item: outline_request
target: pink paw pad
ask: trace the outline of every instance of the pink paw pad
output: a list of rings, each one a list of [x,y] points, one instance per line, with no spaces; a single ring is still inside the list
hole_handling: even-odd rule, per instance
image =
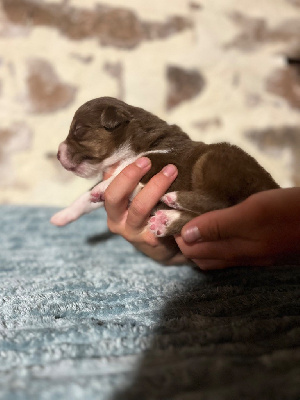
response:
[[[165,194],[161,199],[161,201],[165,203],[168,207],[176,209],[179,206],[177,202],[177,196],[176,192],[172,192]]]
[[[165,235],[167,226],[168,226],[169,220],[165,212],[160,210],[156,212],[154,216],[150,218],[149,223],[149,228],[157,237],[161,237]]]
[[[92,203],[102,202],[104,201],[105,197],[104,193],[100,192],[91,192],[90,199]]]

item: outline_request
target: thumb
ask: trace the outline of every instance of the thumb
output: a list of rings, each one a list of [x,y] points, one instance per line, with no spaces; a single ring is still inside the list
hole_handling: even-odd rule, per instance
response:
[[[237,209],[238,205],[225,209],[208,212],[202,215],[197,217],[190,221],[182,228],[181,235],[185,243],[191,243],[199,241],[216,241],[226,239],[233,235],[234,228],[238,222],[238,217],[239,213]]]

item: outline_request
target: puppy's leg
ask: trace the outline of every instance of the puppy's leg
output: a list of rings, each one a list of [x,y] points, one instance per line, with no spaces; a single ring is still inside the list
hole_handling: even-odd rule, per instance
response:
[[[110,178],[106,180],[101,182],[92,188],[90,197],[90,201],[93,203],[102,202],[105,200],[105,192],[107,188],[114,178]],[[132,193],[129,198],[130,201],[134,200],[133,199],[140,191],[144,186],[143,184],[139,183],[136,187]]]
[[[75,200],[71,205],[64,209],[53,215],[50,221],[53,224],[57,226],[63,226],[68,224],[76,220],[83,215],[91,212],[98,208],[103,207],[103,202],[91,203],[91,191],[88,191]]]
[[[159,210],[148,220],[148,226],[151,232],[155,234],[158,237],[163,237],[178,234],[180,234],[182,228],[187,222],[196,217],[196,214],[184,211],[174,210]]]
[[[91,189],[90,194],[90,201],[93,203],[103,202],[105,197],[105,192],[110,183],[112,182],[115,177],[116,176],[111,176],[111,177],[97,184]]]
[[[120,163],[120,164],[115,170],[111,176],[107,179],[102,181],[93,187],[91,191],[91,202],[95,203],[99,202],[104,201],[105,197],[105,192],[108,187],[110,184],[119,173],[128,165],[132,162],[135,161],[136,157],[134,158],[129,158],[126,160]],[[140,191],[143,186],[142,183],[139,187],[139,184],[134,191],[131,197],[131,199]]]
[[[230,205],[224,201],[217,200],[212,196],[208,194],[202,193],[199,191],[178,191],[176,192],[170,192],[165,194],[161,199],[161,201],[171,208],[178,210],[182,210],[196,213],[197,214],[201,214],[213,210],[225,208]]]

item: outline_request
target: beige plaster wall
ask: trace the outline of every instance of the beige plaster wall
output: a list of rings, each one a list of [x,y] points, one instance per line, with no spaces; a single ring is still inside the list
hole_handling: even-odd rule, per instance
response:
[[[228,141],[237,144],[256,157],[273,175],[282,186],[300,185],[300,64],[287,62],[300,58],[300,0],[192,0],[125,0],[112,0],[104,3],[93,0],[39,0],[2,0],[0,10],[0,203],[64,206],[93,184],[64,171],[55,158],[58,144],[65,138],[74,112],[84,102],[94,97],[115,96],[131,104],[145,108],[171,123],[179,124],[193,139],[209,142]]]

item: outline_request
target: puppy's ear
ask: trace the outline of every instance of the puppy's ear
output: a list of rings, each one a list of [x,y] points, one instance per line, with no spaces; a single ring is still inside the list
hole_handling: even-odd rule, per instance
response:
[[[104,128],[110,131],[111,131],[115,129],[121,125],[122,123],[129,122],[130,118],[130,115],[116,107],[112,106],[107,106],[103,111],[101,115],[101,123]]]

